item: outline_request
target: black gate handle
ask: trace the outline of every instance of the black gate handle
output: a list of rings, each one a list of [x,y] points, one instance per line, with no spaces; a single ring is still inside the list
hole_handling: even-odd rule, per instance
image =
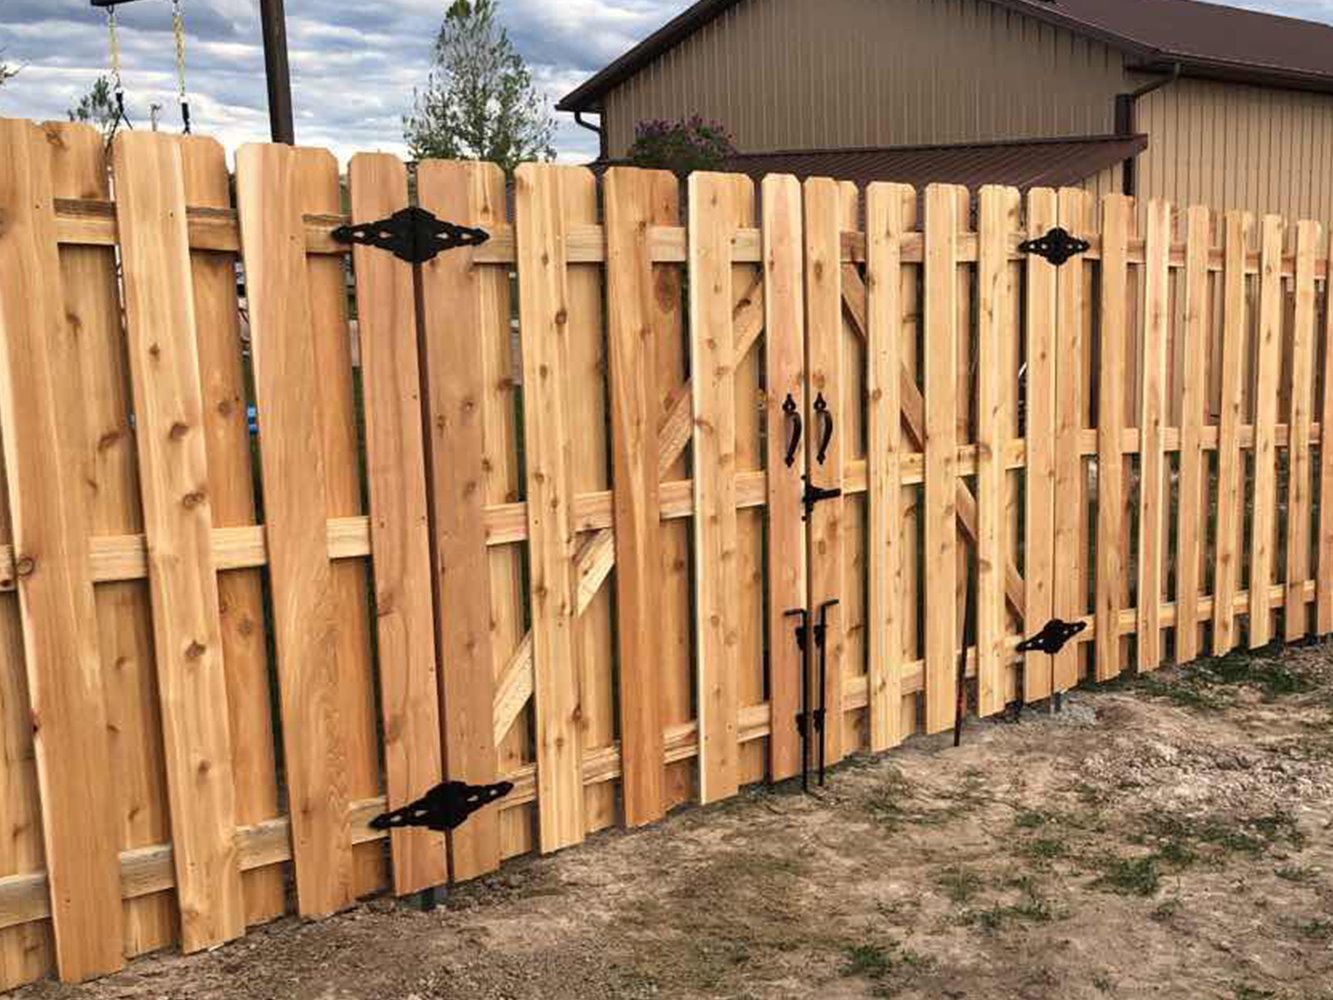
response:
[[[817,463],[821,465],[825,463],[834,432],[834,419],[827,403],[821,392],[817,397],[814,407],[816,415],[823,421],[824,425],[817,457]]]
[[[803,423],[798,406],[793,396],[789,393],[783,405],[783,412],[792,422],[792,430],[785,462],[788,468],[792,467],[795,462],[803,431]]]

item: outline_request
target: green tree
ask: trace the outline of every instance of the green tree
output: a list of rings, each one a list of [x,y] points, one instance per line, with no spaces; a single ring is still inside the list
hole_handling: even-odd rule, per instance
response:
[[[70,121],[88,123],[96,126],[105,132],[111,128],[117,117],[116,102],[109,78],[101,75],[75,107],[68,109],[67,113]]]
[[[0,59],[0,87],[3,87],[7,81],[18,75],[20,67],[12,66]],[[0,51],[0,55],[4,54]]]
[[[404,118],[404,134],[413,158],[476,159],[498,163],[509,173],[524,160],[553,159],[556,124],[546,101],[533,84],[530,72],[497,19],[497,0],[455,0],[448,9],[436,43],[434,66],[425,91],[415,93],[413,112]]]

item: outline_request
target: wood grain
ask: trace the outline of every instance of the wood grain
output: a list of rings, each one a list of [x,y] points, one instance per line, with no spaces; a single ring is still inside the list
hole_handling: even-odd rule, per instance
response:
[[[268,540],[298,907],[303,916],[324,916],[351,904],[356,898],[356,880],[347,812],[350,801],[350,753],[341,706],[340,679],[346,652],[340,631],[344,624],[328,553],[323,514],[329,504],[322,410],[329,387],[321,382],[317,369],[311,283],[303,240],[298,239],[303,184],[308,182],[301,151],[275,145],[247,145],[238,151],[236,189],[246,273],[257,405],[259,409],[265,516]],[[303,470],[300,476],[288,475],[289,467]]]
[[[509,337],[509,291],[506,273],[474,264],[475,250],[465,248],[438,256],[422,267],[422,358],[428,385],[431,478],[435,536],[441,676],[440,706],[445,727],[447,777],[479,786],[499,780],[497,741],[491,720],[498,687],[493,667],[500,638],[495,633],[490,554],[485,541],[484,513],[488,495],[504,464],[488,422],[487,387],[512,379],[512,373],[492,370],[487,353],[494,339]],[[418,167],[418,196],[421,206],[439,216],[489,230],[505,220],[504,178],[494,165],[429,160]],[[450,835],[452,878],[466,881],[495,870],[500,864],[499,810],[483,809]],[[531,657],[525,667],[527,690],[531,691]]]
[[[869,749],[877,753],[898,745],[904,739],[902,674],[906,605],[904,570],[908,557],[903,536],[903,491],[900,484],[902,450],[901,389],[905,335],[901,239],[907,229],[907,213],[914,209],[917,193],[907,185],[875,184],[867,188],[867,256],[868,294],[866,327],[868,423],[867,488],[868,525],[867,556],[868,567],[867,636],[869,662]]]
[[[1141,671],[1155,671],[1162,662],[1161,613],[1165,538],[1163,509],[1167,499],[1164,441],[1169,385],[1167,374],[1169,323],[1169,254],[1172,220],[1171,205],[1156,199],[1149,204],[1144,272],[1145,285],[1139,423],[1141,437],[1140,456],[1138,607],[1138,666]]]
[[[118,135],[114,148],[126,331],[133,387],[156,657],[182,946],[187,953],[215,947],[245,933],[245,909],[234,841],[235,799],[230,730],[226,714],[216,710],[227,698],[217,581],[212,559],[212,515],[198,354],[182,156],[174,138],[148,131]]]
[[[605,208],[608,245],[607,285],[616,591],[623,804],[626,826],[637,826],[656,821],[665,814],[665,752],[662,717],[663,687],[657,665],[659,649],[657,595],[662,528],[660,502],[659,392],[656,337],[674,332],[662,326],[647,232],[664,194],[678,185],[673,174],[615,168],[605,178]]]
[[[925,229],[926,237],[924,293],[926,302],[924,353],[926,422],[925,439],[924,564],[928,590],[925,600],[926,732],[933,735],[954,726],[957,695],[958,620],[955,599],[958,578],[957,497],[957,394],[962,391],[958,372],[958,265],[954,236],[961,224],[956,187],[932,184],[926,191]]]
[[[1226,214],[1223,283],[1223,333],[1218,440],[1217,525],[1215,552],[1212,654],[1218,657],[1236,647],[1235,600],[1242,574],[1242,510],[1244,463],[1239,441],[1240,427],[1244,419],[1244,394],[1249,320],[1245,276],[1245,262],[1252,220],[1248,214],[1232,212]]]
[[[220,530],[256,525],[255,490],[236,276],[237,253],[205,250],[191,250],[196,333],[214,540]],[[260,570],[244,569],[220,573],[217,582],[235,793],[235,817],[238,826],[251,826],[279,816],[266,620]],[[179,137],[187,204],[225,211],[231,208],[231,180],[222,146],[204,137]],[[279,864],[242,872],[247,924],[261,924],[283,914],[286,904],[283,866]],[[221,569],[220,551],[215,543],[212,556],[215,568]]]
[[[1262,231],[1258,329],[1255,348],[1254,419],[1255,432],[1251,542],[1249,645],[1252,650],[1267,645],[1272,636],[1272,610],[1266,599],[1267,589],[1274,577],[1274,549],[1277,530],[1276,490],[1276,428],[1282,361],[1283,293],[1280,271],[1284,232],[1283,219],[1269,215],[1263,219]]]
[[[1133,201],[1122,195],[1108,195],[1102,202],[1101,324],[1099,337],[1097,431],[1097,558],[1095,626],[1096,631],[1095,678],[1100,682],[1116,678],[1122,672],[1121,645],[1118,625],[1123,607],[1122,597],[1128,560],[1122,541],[1125,528],[1122,490],[1125,465],[1122,440],[1125,419],[1126,361],[1132,346],[1132,318],[1129,313],[1127,246]]]
[[[17,566],[31,718],[43,810],[43,827],[58,969],[63,980],[79,981],[114,971],[122,965],[122,926],[112,776],[105,738],[107,716],[99,672],[95,606],[87,547],[87,514],[82,503],[79,416],[82,400],[81,377],[64,322],[64,301],[55,229],[50,155],[44,135],[27,122],[0,119],[0,276],[0,418]],[[49,516],[58,507],[64,516]]]
[[[544,854],[582,841],[586,832],[585,805],[581,771],[583,735],[581,728],[580,673],[576,658],[577,611],[573,566],[577,547],[572,512],[574,494],[571,450],[573,433],[568,410],[570,301],[565,244],[565,185],[585,182],[586,171],[527,163],[518,170],[516,219],[523,365],[525,438],[529,452],[527,471],[531,609],[534,656],[540,846]]]
[[[415,285],[412,266],[383,250],[358,245],[353,250],[365,419],[365,447],[368,475],[385,780],[388,809],[400,809],[443,781],[440,711],[425,460]],[[388,154],[359,154],[351,159],[348,174],[353,217],[360,219],[385,219],[408,202],[407,170],[401,161]],[[440,885],[448,880],[444,835],[420,829],[401,829],[391,832],[391,856],[394,892],[403,896]]]

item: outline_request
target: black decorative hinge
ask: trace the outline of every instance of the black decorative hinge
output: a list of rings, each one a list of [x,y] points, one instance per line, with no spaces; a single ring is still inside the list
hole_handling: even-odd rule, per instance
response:
[[[387,219],[367,224],[355,224],[336,228],[332,234],[333,240],[344,243],[365,245],[391,251],[398,258],[410,263],[426,263],[442,252],[458,248],[480,246],[489,240],[490,234],[483,230],[459,225],[439,219],[432,213],[418,207],[408,207],[397,212]]]
[[[1090,249],[1090,242],[1075,237],[1062,227],[1055,227],[1042,237],[1022,242],[1019,247],[1020,252],[1042,256],[1055,266],[1059,267],[1075,256],[1085,253]]]
[[[1070,640],[1085,630],[1087,626],[1086,622],[1067,623],[1057,618],[1048,623],[1038,634],[1020,644],[1016,650],[1021,653],[1040,652],[1050,655],[1057,655]]]
[[[462,825],[471,814],[509,794],[514,786],[509,781],[487,786],[474,786],[458,781],[450,781],[437,786],[420,799],[404,807],[375,817],[369,824],[372,829],[381,830],[408,827],[421,827],[440,832],[451,831]]]

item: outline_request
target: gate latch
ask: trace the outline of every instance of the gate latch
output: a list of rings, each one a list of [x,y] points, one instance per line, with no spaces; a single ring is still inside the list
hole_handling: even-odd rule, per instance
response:
[[[804,477],[806,484],[805,492],[802,501],[805,508],[805,514],[803,519],[808,521],[816,505],[821,502],[842,497],[843,493],[841,488],[828,489],[815,486],[809,482],[808,477]]]
[[[332,238],[337,242],[370,246],[390,251],[401,260],[416,264],[428,262],[442,252],[459,248],[480,246],[489,240],[490,234],[484,230],[460,225],[439,219],[433,213],[419,207],[413,206],[401,210],[386,219],[370,223],[341,226],[332,232]]]
[[[1042,237],[1025,241],[1019,245],[1019,251],[1026,254],[1034,254],[1043,257],[1057,268],[1076,256],[1088,252],[1091,247],[1088,241],[1074,237],[1062,227],[1055,227]]]

